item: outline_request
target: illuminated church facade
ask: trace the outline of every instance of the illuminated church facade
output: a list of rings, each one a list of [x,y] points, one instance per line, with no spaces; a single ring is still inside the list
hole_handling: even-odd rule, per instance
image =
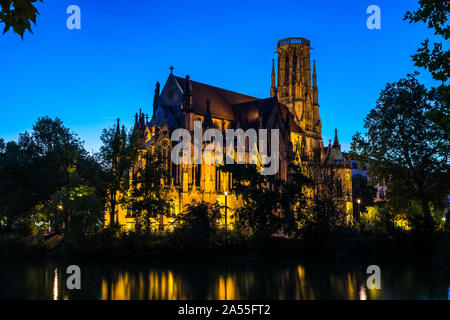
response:
[[[231,192],[233,180],[231,174],[219,171],[216,164],[183,164],[177,165],[170,161],[170,151],[175,143],[171,141],[171,133],[179,127],[194,132],[194,121],[201,121],[203,130],[210,128],[216,128],[225,134],[226,129],[269,129],[279,129],[279,178],[286,179],[288,164],[292,162],[302,163],[302,159],[314,159],[323,163],[330,163],[336,167],[346,196],[342,199],[346,212],[352,212],[351,169],[341,150],[336,129],[334,142],[325,147],[322,140],[322,124],[319,113],[318,89],[315,62],[311,66],[310,53],[310,41],[303,38],[288,38],[278,41],[277,49],[278,57],[277,66],[273,60],[271,78],[270,97],[262,99],[216,87],[191,80],[189,76],[179,77],[173,74],[173,67],[165,84],[161,89],[159,81],[156,85],[153,106],[153,115],[151,119],[140,111],[135,117],[134,130],[138,131],[142,147],[140,159],[133,170],[143,163],[145,154],[155,147],[168,153],[167,169],[170,173],[171,179],[161,183],[173,205],[172,213],[178,214],[184,211],[186,205],[204,201],[223,205],[227,202],[228,225],[232,228],[235,222],[233,212],[240,205],[239,200]],[[120,207],[116,218],[118,223],[126,229],[132,229],[134,225],[133,214],[125,208]],[[162,216],[155,221],[159,230],[170,229],[170,219]]]

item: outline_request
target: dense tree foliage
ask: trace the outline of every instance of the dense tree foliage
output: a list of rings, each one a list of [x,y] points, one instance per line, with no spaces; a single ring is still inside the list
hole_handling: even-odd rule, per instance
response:
[[[428,28],[432,29],[436,37],[441,41],[433,43],[433,48],[429,48],[429,39],[426,39],[413,57],[416,66],[422,67],[428,70],[434,79],[442,83],[439,87],[433,88],[430,92],[434,103],[432,108],[427,113],[427,117],[437,125],[446,135],[447,140],[450,140],[450,112],[448,106],[450,99],[450,89],[448,85],[448,81],[450,69],[449,60],[450,62],[450,50],[446,50],[443,46],[442,40],[449,41],[450,33],[450,27],[448,24],[448,20],[450,12],[450,0],[420,0],[418,9],[413,12],[407,12],[404,19],[412,23],[422,22],[427,24]]]
[[[450,36],[450,27],[447,22],[450,11],[450,0],[419,0],[419,8],[413,12],[408,11],[405,15],[404,19],[412,23],[422,22],[427,24],[429,28],[433,30],[435,35],[442,38],[447,41]],[[437,42],[433,44],[433,49],[429,49],[429,38],[422,43],[422,46],[412,58],[417,66],[426,68],[436,80],[444,82],[448,80],[450,69],[449,64],[450,54],[450,50],[443,50],[442,42]]]
[[[36,24],[36,18],[39,13],[35,5],[35,3],[39,1],[42,2],[42,0],[0,0],[0,23],[4,23],[4,27],[3,34],[5,34],[11,27],[14,32],[18,34],[23,38],[24,33],[28,30],[32,34],[31,23]]]
[[[151,152],[148,152],[144,157],[144,163],[138,166],[137,170],[133,173],[129,197],[127,200],[127,205],[136,220],[135,229],[152,230],[154,226],[151,223],[153,219],[163,216],[169,216],[171,203],[167,196],[167,190],[165,190],[162,181],[168,180],[168,173],[164,166],[163,158],[159,150],[155,149]]]
[[[337,168],[331,165],[326,165],[319,162],[313,162],[306,165],[307,175],[312,180],[311,191],[308,205],[302,218],[302,227],[308,230],[308,234],[318,235],[324,239],[333,234],[336,227],[345,225],[347,221],[347,214],[345,204],[349,199],[343,186],[343,182],[338,172]]]
[[[48,211],[49,217],[55,221],[55,225],[58,226],[64,225],[64,230],[65,234],[82,235],[87,233],[96,231],[102,225],[104,214],[104,207],[102,201],[97,197],[95,188],[84,185],[73,187],[64,187],[55,193],[52,197],[52,205],[48,207]]]
[[[201,249],[206,247],[210,241],[212,232],[217,231],[217,223],[223,216],[222,211],[224,210],[217,204],[211,204],[204,202],[188,205],[183,213],[176,216],[174,222],[176,226],[176,232],[180,234],[182,238],[182,242],[181,245],[187,248],[192,248]]]
[[[27,221],[34,221],[38,218],[46,217],[46,223],[50,222],[51,226],[58,229],[63,225],[50,218],[59,216],[55,210],[50,214],[51,208],[55,208],[54,196],[66,188],[77,188],[81,186],[89,186],[95,189],[96,196],[101,196],[102,192],[98,180],[99,167],[94,160],[84,149],[81,142],[74,133],[64,126],[60,119],[40,118],[33,127],[31,133],[22,133],[17,142],[11,141],[1,147],[0,162],[0,214],[6,218],[6,224],[10,228]]]
[[[357,218],[360,212],[364,212],[368,206],[373,206],[375,197],[377,193],[377,189],[369,182],[367,177],[363,175],[358,173],[352,177],[352,184],[353,206],[353,212]],[[357,202],[358,198],[360,201],[360,203]]]
[[[100,139],[103,143],[100,151],[97,155],[97,159],[102,168],[102,179],[106,193],[105,201],[106,203],[106,208],[110,215],[110,225],[113,226],[116,224],[116,216],[119,204],[126,205],[128,191],[130,187],[130,181],[129,170],[135,163],[138,157],[138,148],[139,150],[138,137],[133,133],[127,134],[125,127],[120,128],[119,119],[117,119],[117,126],[109,129],[104,129]]]
[[[308,185],[309,181],[302,173],[300,166],[291,166],[288,171],[288,180],[285,182],[278,179],[276,175],[261,175],[256,165],[226,165],[221,168],[224,172],[230,172],[233,177],[233,184],[232,189],[236,196],[242,199],[243,204],[235,212],[238,227],[244,229],[249,229],[255,234],[259,236],[265,237],[276,232],[283,231],[290,234],[298,230],[298,223],[301,218],[302,210],[305,205],[305,200],[304,187]]]
[[[397,82],[387,84],[385,89],[381,93],[376,105],[366,117],[364,126],[367,130],[366,134],[357,133],[353,138],[351,149],[353,157],[364,163],[369,163],[368,175],[373,177],[375,183],[384,183],[387,187],[387,196],[393,205],[406,207],[412,199],[420,203],[423,211],[423,225],[430,225],[432,221],[430,211],[430,206],[440,207],[447,196],[450,179],[449,175],[448,150],[448,141],[444,132],[435,126],[426,116],[427,112],[433,108],[428,91],[423,85],[418,82],[414,75],[409,75],[406,79],[402,79]]]

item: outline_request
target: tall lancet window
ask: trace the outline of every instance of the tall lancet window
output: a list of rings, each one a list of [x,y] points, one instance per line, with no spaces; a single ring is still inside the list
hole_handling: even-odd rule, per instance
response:
[[[215,167],[216,175],[215,183],[215,187],[217,192],[220,192],[222,188],[221,187],[221,171],[217,168],[219,167]]]
[[[288,84],[289,80],[289,56],[290,55],[286,54],[285,59],[285,83]]]
[[[293,59],[293,83],[296,83],[297,67],[297,57],[295,53],[294,52]]]
[[[200,187],[200,174],[201,166],[199,165],[194,164],[193,166],[192,164],[192,169],[193,185],[194,183],[196,187]]]

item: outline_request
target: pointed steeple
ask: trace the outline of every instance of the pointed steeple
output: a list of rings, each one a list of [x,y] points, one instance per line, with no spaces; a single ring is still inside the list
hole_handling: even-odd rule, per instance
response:
[[[161,83],[157,82],[155,88],[154,96],[153,107],[153,117],[155,116],[157,107],[158,107],[159,102],[160,90],[160,84]]]
[[[135,117],[134,129],[138,128],[138,112],[137,114],[136,112]]]
[[[317,75],[316,71],[315,60],[313,60],[313,86],[312,90],[313,96],[313,104],[318,106],[318,96],[317,79]]]
[[[270,92],[272,98],[273,97],[276,95],[276,83],[275,85],[276,79],[275,68],[274,63],[274,59],[272,59],[272,65],[271,82],[271,88]]]
[[[121,119],[117,118],[116,132],[116,136],[118,134],[120,134],[120,120]]]
[[[340,148],[340,144],[338,138],[337,132],[337,128],[335,128],[335,136],[333,146],[333,148]]]
[[[145,115],[146,114],[142,113],[142,109],[140,107],[139,114],[139,126],[138,126],[141,130],[145,128]]]
[[[206,110],[204,118],[204,127],[207,128],[212,128],[213,126],[212,118],[210,108],[210,101],[208,98],[206,101]]]

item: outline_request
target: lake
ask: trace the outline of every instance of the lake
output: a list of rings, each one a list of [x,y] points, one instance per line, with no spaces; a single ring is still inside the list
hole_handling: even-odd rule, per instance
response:
[[[185,299],[220,299],[224,300],[245,299],[446,299],[450,299],[450,276],[447,270],[395,264],[385,262],[380,264],[381,274],[381,289],[367,289],[366,282],[368,276],[365,269],[375,261],[363,262],[346,257],[336,258],[331,261],[261,260],[250,262],[192,262],[156,263],[149,261],[127,261],[126,259],[114,261],[75,261],[52,260],[40,262],[4,257],[0,259],[0,299],[151,299],[162,300]],[[66,268],[73,263],[81,268],[81,290],[69,290],[66,286],[67,275]]]

